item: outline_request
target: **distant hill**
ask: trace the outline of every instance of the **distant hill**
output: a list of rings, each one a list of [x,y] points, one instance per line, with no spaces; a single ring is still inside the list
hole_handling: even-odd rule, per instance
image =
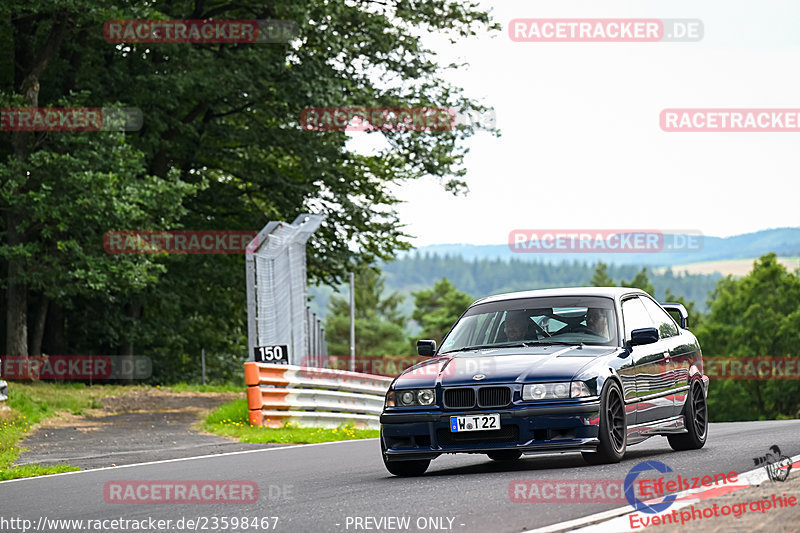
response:
[[[424,288],[428,288],[443,277],[447,277],[460,290],[477,299],[488,295],[543,288],[588,286],[597,264],[576,261],[555,263],[526,261],[518,259],[506,261],[499,259],[467,260],[461,257],[426,254],[420,254],[406,257],[385,265],[383,269],[387,289],[399,290],[405,294]],[[655,288],[655,297],[662,301],[668,288],[673,294],[696,302],[701,310],[705,310],[705,304],[709,292],[715,288],[717,280],[722,277],[718,274],[695,275],[675,274],[668,269],[658,273],[648,270],[648,276]],[[608,273],[618,286],[622,280],[629,281],[642,269],[641,265],[609,265]]]
[[[531,289],[588,285],[598,260],[609,264],[609,274],[618,286],[621,280],[630,281],[642,267],[648,267],[649,278],[656,290],[655,297],[662,302],[666,290],[696,303],[699,311],[707,312],[706,300],[721,276],[715,270],[728,274],[727,267],[736,267],[735,275],[742,275],[755,259],[771,251],[784,258],[800,257],[800,228],[780,228],[724,238],[705,236],[699,249],[687,251],[631,254],[543,253],[513,253],[507,244],[491,245],[449,244],[425,246],[403,254],[395,261],[382,266],[388,290],[397,290],[406,297],[402,307],[405,314],[410,316],[413,306],[411,292],[430,287],[442,277],[447,277],[459,289],[476,299],[487,295]],[[331,287],[313,287],[309,289],[311,310],[324,317],[329,299],[334,292]],[[339,287],[340,294],[347,295],[347,287]],[[783,262],[791,267],[791,259]]]
[[[800,228],[779,228],[722,238],[706,236],[702,238],[700,246],[695,249],[649,253],[522,253],[511,251],[508,244],[488,245],[456,244],[445,244],[422,246],[404,255],[423,254],[431,254],[457,256],[470,260],[475,259],[515,259],[544,262],[579,261],[593,263],[600,261],[610,264],[622,265],[624,264],[657,267],[684,265],[690,263],[753,258],[771,252],[784,257],[800,257]]]
[[[595,269],[594,263],[576,261],[552,263],[526,261],[516,258],[507,261],[500,259],[479,259],[469,260],[456,256],[425,253],[409,255],[382,266],[387,290],[399,291],[405,298],[401,309],[408,317],[413,310],[412,292],[432,287],[436,281],[446,277],[460,290],[477,299],[488,295],[525,290],[556,287],[587,286]],[[674,294],[696,302],[699,310],[704,313],[709,292],[713,290],[720,275],[677,275],[668,269],[662,273],[648,272],[649,278],[656,290],[654,296],[662,302],[667,289]],[[329,299],[334,292],[331,287],[309,287],[311,310],[324,317]],[[623,280],[630,281],[642,267],[638,265],[611,265],[607,271],[617,285]],[[347,296],[347,287],[342,285],[339,289],[342,296]]]
[[[672,267],[663,267],[654,269],[654,273],[663,273],[669,268],[677,275],[688,274],[708,274],[719,273],[724,276],[729,275],[736,277],[741,277],[746,275],[752,270],[754,262],[757,258],[749,258],[747,259],[735,259],[693,263],[682,265],[677,265]],[[778,257],[778,263],[782,265],[791,273],[800,268],[800,258],[794,257]]]

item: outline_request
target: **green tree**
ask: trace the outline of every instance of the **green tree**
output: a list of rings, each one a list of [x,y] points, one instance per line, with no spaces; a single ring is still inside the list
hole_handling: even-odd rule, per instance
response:
[[[411,293],[415,299],[415,309],[411,317],[423,328],[418,338],[436,340],[440,345],[444,336],[460,316],[473,301],[469,295],[460,291],[446,278],[442,278],[440,281],[436,282],[433,288]]]
[[[624,287],[637,288],[642,290],[654,297],[655,290],[653,286],[650,282],[647,273],[647,268],[643,267],[630,282],[621,281],[621,286]]]
[[[800,356],[800,277],[795,273],[790,273],[778,262],[775,254],[767,254],[755,261],[753,270],[745,277],[736,279],[731,276],[719,281],[709,303],[710,311],[697,332],[705,356],[730,357],[765,356]],[[709,395],[709,409],[714,420],[737,420],[770,419],[794,416],[800,406],[800,382],[770,380],[766,381],[716,381],[711,384]]]
[[[668,287],[665,292],[664,302],[677,303],[682,304],[685,308],[689,317],[689,329],[695,331],[699,329],[703,321],[703,315],[696,309],[696,305],[694,301],[688,301],[685,297],[674,295]],[[676,321],[680,323],[677,315],[670,313]]]
[[[596,287],[614,287],[615,283],[612,278],[608,274],[608,265],[599,260],[590,281],[590,285]]]
[[[356,272],[354,281],[355,291],[355,322],[356,356],[393,355],[408,355],[410,351],[404,329],[405,317],[398,311],[404,297],[398,293],[394,292],[385,297],[385,283],[378,271],[369,267],[362,267]],[[349,298],[333,296],[330,302],[325,324],[325,334],[328,345],[328,350],[331,355],[348,355],[350,351],[350,311]]]
[[[145,123],[140,131],[118,134],[103,132],[13,132],[0,139],[1,266],[5,272],[6,353],[27,354],[37,337],[47,350],[90,353],[164,353],[178,361],[189,360],[203,345],[233,352],[244,350],[242,311],[224,315],[218,311],[243,308],[244,267],[242,257],[104,257],[100,237],[108,230],[169,229],[259,229],[269,220],[293,220],[299,213],[311,211],[326,215],[326,221],[309,244],[308,270],[313,281],[338,282],[353,260],[391,259],[397,251],[410,248],[395,210],[394,186],[407,180],[433,177],[454,194],[466,190],[463,141],[474,132],[468,125],[444,132],[384,132],[385,147],[365,154],[354,151],[345,132],[303,131],[298,121],[303,108],[332,106],[435,107],[485,111],[440,76],[455,65],[439,66],[434,53],[422,45],[421,34],[440,33],[456,39],[499,27],[475,2],[432,0],[425,2],[319,2],[315,0],[242,0],[237,2],[69,0],[6,0],[0,4],[0,103],[4,107],[80,106],[101,107],[115,104],[142,109]],[[112,44],[103,39],[103,23],[111,19],[284,19],[298,24],[298,38],[283,44]]]

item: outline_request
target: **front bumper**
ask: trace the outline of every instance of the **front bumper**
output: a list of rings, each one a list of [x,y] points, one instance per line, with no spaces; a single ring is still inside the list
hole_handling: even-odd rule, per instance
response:
[[[514,406],[501,409],[487,409],[458,411],[428,410],[410,412],[406,410],[385,410],[380,419],[386,459],[392,461],[422,459],[432,459],[444,453],[485,453],[501,450],[518,450],[526,454],[559,451],[596,451],[600,411],[599,399],[578,403],[538,406]],[[450,416],[473,415],[480,413],[500,413],[501,425],[500,430],[456,433],[450,432]]]

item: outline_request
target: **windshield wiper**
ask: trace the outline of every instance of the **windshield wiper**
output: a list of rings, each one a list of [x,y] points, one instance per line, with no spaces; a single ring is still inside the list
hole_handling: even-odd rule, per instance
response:
[[[582,342],[575,342],[557,341],[553,341],[547,340],[545,341],[534,341],[529,344],[534,345],[555,345],[574,346],[578,346],[582,348],[585,344]]]
[[[484,349],[498,349],[502,348],[525,347],[530,347],[534,344],[530,342],[518,342],[520,343],[504,344],[496,344],[482,345],[470,346],[445,352],[444,351],[441,355],[465,351]]]

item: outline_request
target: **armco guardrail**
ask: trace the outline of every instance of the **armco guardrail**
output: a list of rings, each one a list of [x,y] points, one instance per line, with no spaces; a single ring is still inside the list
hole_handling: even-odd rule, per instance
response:
[[[357,427],[378,429],[385,394],[393,378],[368,374],[329,369],[248,362],[244,364],[250,424],[259,426],[281,427],[288,421],[302,427],[338,427],[344,423],[351,423]]]

